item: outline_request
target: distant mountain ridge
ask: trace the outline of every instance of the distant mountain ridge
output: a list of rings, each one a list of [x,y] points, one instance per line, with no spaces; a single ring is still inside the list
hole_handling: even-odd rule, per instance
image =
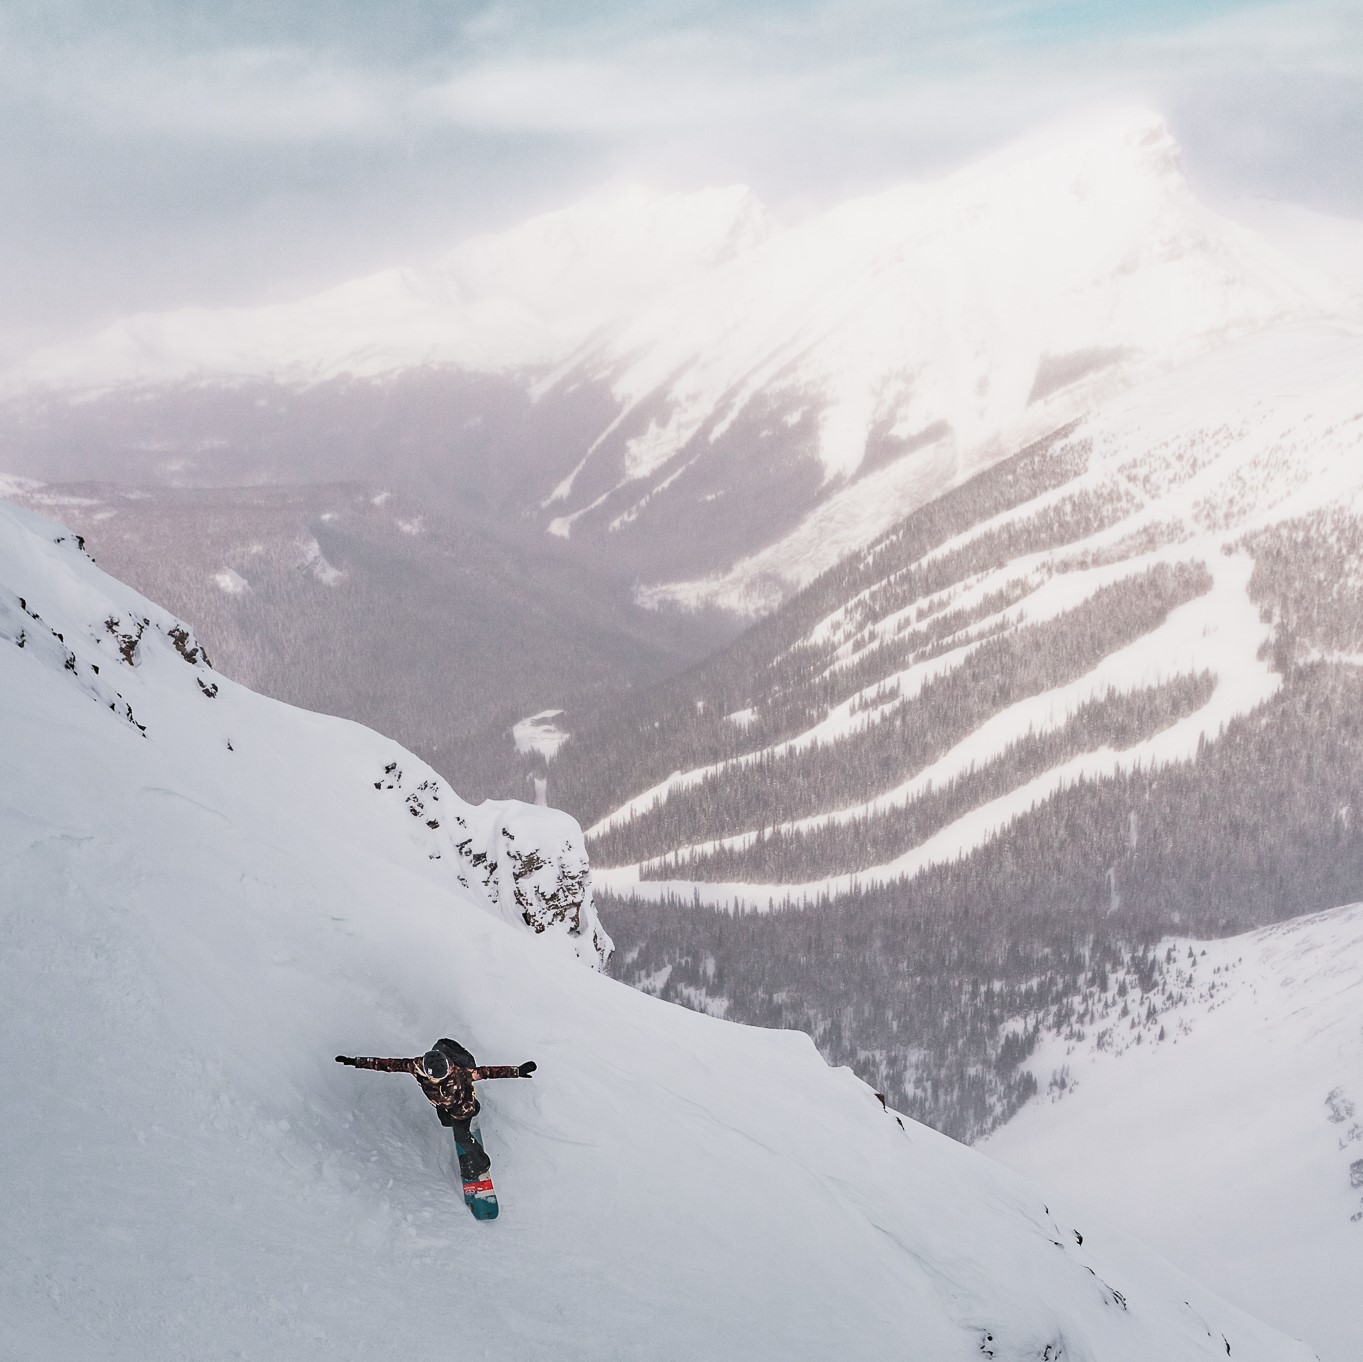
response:
[[[1049,434],[1135,384],[1250,332],[1357,312],[1313,270],[1200,204],[1182,175],[1175,141],[1158,117],[1140,111],[1100,117],[1033,141],[934,183],[893,189],[840,205],[796,225],[776,225],[748,189],[666,194],[638,189],[597,196],[497,235],[473,239],[428,267],[391,270],[285,306],[132,317],[87,340],[47,349],[3,377],[13,470],[51,479],[110,475],[199,484],[382,476],[535,524],[635,574],[640,601],[761,613],[915,509],[1030,441]]]
[[[544,214],[500,234],[474,236],[429,265],[394,267],[293,302],[252,308],[191,308],[127,317],[84,339],[43,349],[4,378],[8,391],[42,386],[85,394],[126,385],[256,378],[308,385],[339,377],[370,378],[408,368],[445,363],[483,372],[537,368],[556,363],[596,332],[658,294],[682,286],[761,240],[767,230],[764,210],[748,189],[736,187],[684,194],[659,192],[637,186],[599,193],[569,208]]]

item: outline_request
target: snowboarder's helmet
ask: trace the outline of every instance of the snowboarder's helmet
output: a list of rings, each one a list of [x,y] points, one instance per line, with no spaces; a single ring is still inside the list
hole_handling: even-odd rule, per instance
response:
[[[421,1061],[422,1067],[427,1077],[437,1082],[443,1080],[449,1073],[452,1067],[446,1054],[439,1050],[433,1050],[426,1053]]]

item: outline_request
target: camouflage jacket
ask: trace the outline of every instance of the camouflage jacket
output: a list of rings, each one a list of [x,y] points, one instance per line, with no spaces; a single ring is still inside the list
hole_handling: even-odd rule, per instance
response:
[[[443,1120],[467,1121],[479,1111],[480,1105],[475,1095],[474,1084],[476,1080],[515,1077],[521,1077],[519,1066],[481,1066],[470,1068],[455,1065],[443,1080],[436,1082],[430,1079],[421,1068],[421,1057],[406,1058],[355,1057],[349,1061],[354,1067],[391,1072],[409,1073],[416,1077],[426,1097],[437,1109]]]

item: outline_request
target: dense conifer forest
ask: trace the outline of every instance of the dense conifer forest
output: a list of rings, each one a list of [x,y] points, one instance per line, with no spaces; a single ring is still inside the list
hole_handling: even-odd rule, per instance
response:
[[[913,698],[892,703],[879,720],[834,741],[725,768],[593,842],[592,854],[608,865],[662,855],[669,847],[727,836],[751,827],[804,817],[869,798],[930,763],[1003,707],[1078,678],[1111,652],[1152,630],[1175,606],[1206,590],[1210,582],[1200,564],[1161,565],[1101,590],[1073,610],[1046,624],[986,640],[967,664],[925,684]],[[1119,741],[1125,727],[1127,744],[1169,722],[1186,707],[1181,702],[1114,700],[1075,717],[1070,726],[1069,749],[1087,730],[1100,740],[1104,729],[1101,712],[1106,710]],[[1147,717],[1131,730],[1124,717],[1139,710]],[[1185,699],[1200,691],[1179,687]],[[1048,749],[1059,755],[1065,744]]]
[[[1218,936],[1363,897],[1363,673],[1356,667],[1315,662],[1298,666],[1273,702],[1236,722],[1188,764],[1084,785],[1050,799],[973,855],[901,882],[805,906],[739,914],[694,905],[602,898],[602,914],[617,942],[615,974],[662,996],[754,1024],[808,1029],[831,1062],[847,1064],[906,1111],[963,1140],[977,1139],[1002,1121],[1033,1091],[1021,1067],[1038,1028],[1074,1025],[1080,997],[1105,973],[1131,967],[1154,975],[1163,969],[1155,943],[1171,932]]]

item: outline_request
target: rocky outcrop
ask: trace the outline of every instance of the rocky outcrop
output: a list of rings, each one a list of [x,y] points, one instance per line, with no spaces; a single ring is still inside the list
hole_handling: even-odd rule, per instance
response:
[[[596,969],[603,969],[614,946],[597,915],[592,897],[590,868],[581,827],[567,812],[511,800],[468,805],[437,774],[410,758],[390,762],[374,782],[375,790],[397,798],[429,860],[448,862],[459,884],[480,894],[492,912],[545,938],[563,940],[579,958]]]

